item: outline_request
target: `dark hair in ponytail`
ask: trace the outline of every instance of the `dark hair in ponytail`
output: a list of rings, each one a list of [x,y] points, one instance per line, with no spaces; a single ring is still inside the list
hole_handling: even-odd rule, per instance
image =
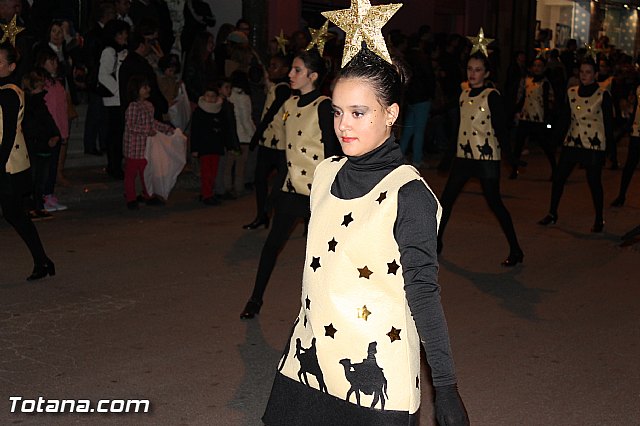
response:
[[[9,41],[6,41],[1,44],[0,45],[0,50],[5,51],[6,55],[7,62],[10,64],[17,63],[19,56],[17,50]]]
[[[360,79],[366,81],[374,89],[377,99],[383,107],[387,107],[395,103],[401,104],[403,92],[403,79],[404,73],[402,68],[397,65],[393,65],[388,62],[367,48],[363,42],[363,47],[345,66],[340,72],[337,80],[344,79]]]
[[[318,78],[314,81],[314,86],[316,89],[321,87],[323,81],[327,74],[327,69],[325,61],[319,53],[315,48],[307,51],[303,51],[295,56],[295,58],[298,58],[303,61],[304,64],[311,74],[314,72],[318,74]]]

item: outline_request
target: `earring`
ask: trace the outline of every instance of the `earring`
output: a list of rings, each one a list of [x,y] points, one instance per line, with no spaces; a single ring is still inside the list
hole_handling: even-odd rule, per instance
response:
[[[386,124],[388,125],[386,126],[391,127],[393,124],[393,122],[390,122]]]

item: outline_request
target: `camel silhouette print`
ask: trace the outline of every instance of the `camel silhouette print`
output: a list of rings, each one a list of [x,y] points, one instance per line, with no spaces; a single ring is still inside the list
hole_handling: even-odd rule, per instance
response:
[[[487,159],[488,160],[492,160],[493,158],[493,150],[491,146],[489,145],[488,138],[487,139],[486,137],[485,142],[482,146],[478,145],[477,146],[477,147],[480,152],[480,159],[483,160]]]
[[[464,153],[464,158],[468,158],[467,157],[468,154],[471,159],[475,158],[473,156],[473,154],[469,139],[466,144],[467,145],[460,144],[460,146]]]
[[[582,143],[582,141],[580,135],[576,136],[578,137],[573,138],[573,142],[575,148],[576,147],[584,148],[584,146]]]
[[[284,355],[277,369],[277,371],[281,372],[287,359],[289,353],[291,340],[294,333],[296,327],[300,320],[300,319],[301,318],[297,317],[293,325],[288,339],[284,351]]]
[[[321,393],[322,392],[328,393],[328,390],[323,378],[323,374],[319,365],[317,357],[317,353],[315,344],[317,339],[314,337],[309,348],[303,348],[300,337],[296,339],[296,353],[293,357],[298,358],[300,364],[300,368],[298,372],[298,377],[301,383],[304,383],[310,387],[307,374],[310,374],[315,376],[318,382]]]
[[[590,138],[589,136],[588,140],[591,146],[591,149],[598,150],[600,150],[601,142],[599,138],[598,137],[598,133],[596,132],[593,138]]]
[[[345,371],[345,375],[351,386],[346,395],[346,401],[349,401],[351,393],[355,393],[357,403],[360,407],[360,392],[366,395],[373,395],[373,400],[371,406],[373,408],[380,402],[382,411],[384,410],[385,402],[385,398],[389,399],[387,392],[387,381],[383,373],[383,369],[378,366],[375,355],[377,351],[377,342],[370,342],[368,349],[368,357],[362,363],[352,364],[351,359],[343,359],[338,362],[343,365]]]

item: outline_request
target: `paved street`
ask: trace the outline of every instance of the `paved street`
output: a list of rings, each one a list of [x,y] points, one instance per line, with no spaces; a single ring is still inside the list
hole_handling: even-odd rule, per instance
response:
[[[32,284],[24,281],[32,266],[26,249],[4,221],[0,226],[0,424],[47,425],[258,425],[269,392],[276,365],[298,308],[305,244],[300,225],[280,257],[267,292],[262,314],[254,321],[242,322],[237,318],[251,290],[261,247],[268,232],[240,229],[255,214],[253,195],[209,209],[197,202],[197,183],[191,174],[184,174],[166,207],[146,207],[134,212],[126,210],[120,182],[109,181],[95,164],[69,170],[73,186],[59,189],[60,201],[70,206],[68,211],[55,213],[55,219],[36,223],[42,238],[57,268],[57,275]],[[524,265],[508,270],[499,265],[508,252],[507,244],[476,183],[470,183],[455,205],[445,238],[440,281],[462,395],[473,425],[640,425],[640,280],[638,274],[640,243],[621,249],[618,237],[640,223],[640,175],[636,176],[624,208],[605,208],[605,233],[592,235],[593,210],[583,170],[574,171],[561,203],[558,224],[547,229],[535,223],[547,213],[550,190],[547,162],[537,150],[527,158],[530,165],[517,181],[503,180],[504,200],[512,215],[525,255]],[[152,407],[150,414],[10,414],[12,394],[29,399],[150,399]],[[604,170],[606,207],[616,195],[621,171]],[[433,425],[429,390],[424,392],[420,425]],[[430,168],[423,173],[438,195],[446,179]]]

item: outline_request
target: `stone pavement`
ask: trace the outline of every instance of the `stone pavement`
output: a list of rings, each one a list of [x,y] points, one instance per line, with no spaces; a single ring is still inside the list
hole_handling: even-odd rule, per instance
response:
[[[298,227],[281,255],[267,291],[263,313],[253,321],[242,322],[237,318],[251,289],[266,230],[246,231],[240,227],[255,216],[252,195],[208,209],[197,202],[197,182],[191,173],[183,174],[166,207],[144,207],[134,213],[125,209],[121,183],[107,179],[98,164],[81,164],[68,168],[72,186],[59,189],[60,200],[70,206],[68,211],[55,213],[55,219],[36,223],[43,240],[57,267],[57,275],[32,284],[24,281],[31,268],[27,251],[7,224],[0,223],[0,424],[49,425],[259,425],[278,359],[300,305],[300,281],[304,258],[302,227]],[[640,425],[640,289],[637,271],[640,258],[640,243],[619,248],[619,236],[640,223],[640,176],[636,176],[624,208],[605,208],[606,226],[604,234],[595,235],[588,232],[594,218],[583,170],[575,170],[564,193],[558,225],[547,228],[535,224],[547,211],[550,189],[546,160],[534,149],[527,168],[517,181],[503,180],[503,192],[525,254],[524,264],[509,270],[499,266],[509,249],[497,223],[483,200],[478,183],[470,183],[455,205],[441,258],[440,280],[461,392],[474,425]],[[153,412],[146,414],[11,414],[9,397],[18,395],[28,399],[150,399]],[[603,171],[607,207],[619,185],[620,171]],[[433,425],[429,388],[425,385],[420,425]],[[439,195],[446,179],[428,168],[423,175]]]

